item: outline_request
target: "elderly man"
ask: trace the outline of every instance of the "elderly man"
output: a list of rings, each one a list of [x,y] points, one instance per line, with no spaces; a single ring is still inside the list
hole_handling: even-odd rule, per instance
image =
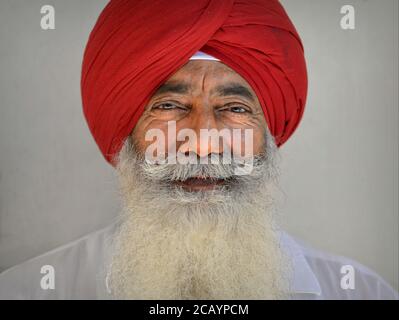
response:
[[[274,0],[121,1],[112,0],[102,13],[90,37],[83,62],[82,91],[84,112],[91,131],[106,160],[115,167],[118,174],[124,206],[118,221],[109,227],[4,272],[0,277],[0,298],[55,299],[289,299],[396,299],[396,292],[379,276],[353,261],[319,252],[300,244],[280,229],[276,215],[277,210],[279,165],[278,149],[293,133],[301,120],[306,99],[307,77],[302,43],[294,27],[279,2]],[[340,272],[343,266],[349,266],[347,278]]]

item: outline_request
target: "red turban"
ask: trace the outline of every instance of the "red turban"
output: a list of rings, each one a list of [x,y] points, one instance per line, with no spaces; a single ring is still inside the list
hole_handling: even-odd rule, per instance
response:
[[[303,114],[307,91],[307,73],[302,42],[295,28],[278,0],[111,0],[101,14],[89,38],[83,61],[81,85],[83,106],[84,113],[90,129],[104,157],[111,163],[126,138],[132,131],[151,97],[160,86],[190,59],[197,51],[202,51],[218,59],[241,75],[251,86],[257,95],[263,110],[270,132],[275,138],[276,143],[279,147],[290,137],[297,127]]]

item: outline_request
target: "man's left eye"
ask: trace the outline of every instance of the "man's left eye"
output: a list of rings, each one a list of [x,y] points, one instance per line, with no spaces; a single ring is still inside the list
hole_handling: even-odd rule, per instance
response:
[[[249,111],[245,108],[241,106],[232,106],[228,108],[228,110],[234,113],[245,113]]]

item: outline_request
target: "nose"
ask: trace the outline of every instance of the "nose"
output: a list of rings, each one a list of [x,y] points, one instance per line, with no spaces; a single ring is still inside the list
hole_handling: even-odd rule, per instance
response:
[[[190,142],[182,145],[179,151],[187,155],[191,153],[194,153],[201,158],[207,157],[213,154],[223,154],[223,142],[219,135],[218,123],[215,115],[213,110],[204,110],[204,108],[199,108],[195,113],[193,113],[188,124],[189,128],[195,133],[195,139],[190,139],[189,138]]]

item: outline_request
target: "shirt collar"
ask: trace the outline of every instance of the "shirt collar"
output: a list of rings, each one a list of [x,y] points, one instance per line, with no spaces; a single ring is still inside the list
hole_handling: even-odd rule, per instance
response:
[[[281,244],[288,254],[291,259],[293,268],[292,280],[290,290],[290,294],[312,294],[320,296],[321,294],[321,288],[318,280],[316,276],[309,265],[304,255],[302,247],[290,236],[286,232],[281,232]]]

